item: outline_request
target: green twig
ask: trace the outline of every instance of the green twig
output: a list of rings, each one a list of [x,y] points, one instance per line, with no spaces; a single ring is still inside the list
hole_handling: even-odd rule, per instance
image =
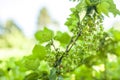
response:
[[[65,55],[67,55],[77,40],[78,40],[79,36],[81,36],[81,29],[77,34],[76,39],[75,37],[75,40],[73,36],[70,41],[66,47],[66,50],[65,51],[60,58],[55,61],[54,66],[55,67],[59,66],[61,63],[64,56]]]

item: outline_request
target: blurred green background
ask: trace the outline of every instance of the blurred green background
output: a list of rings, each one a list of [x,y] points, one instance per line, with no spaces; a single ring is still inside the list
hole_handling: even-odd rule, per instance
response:
[[[23,64],[21,63],[24,63],[23,56],[28,55],[32,53],[32,48],[33,48],[36,41],[34,38],[34,33],[38,30],[43,29],[44,26],[46,26],[50,29],[54,30],[55,31],[61,30],[62,31],[66,31],[68,30],[66,26],[64,26],[64,21],[65,23],[66,19],[70,13],[69,7],[70,8],[72,7],[77,3],[69,2],[69,0],[50,0],[52,1],[44,0],[0,0],[0,80],[23,80],[24,76],[30,72],[25,73],[26,69],[25,69]],[[77,77],[75,78],[78,80],[77,78],[81,76],[83,79],[87,77],[87,79],[91,80],[91,76],[94,77],[94,76],[98,77],[95,79],[98,80],[97,78],[104,76],[105,75],[101,74],[104,70],[104,67],[108,67],[106,68],[107,70],[106,75],[108,78],[108,80],[119,80],[120,78],[119,76],[120,72],[120,16],[116,16],[115,19],[110,13],[110,18],[106,17],[105,16],[104,23],[105,31],[112,35],[114,39],[114,42],[108,47],[112,48],[114,54],[108,54],[108,59],[106,65],[102,64],[94,66],[93,67],[94,70],[89,69],[85,66],[84,65],[76,69],[75,73]],[[117,4],[118,9],[120,10],[120,2],[119,0],[115,0],[115,1]],[[72,77],[74,77],[74,74],[69,75],[71,76],[71,79],[69,80],[74,80]]]

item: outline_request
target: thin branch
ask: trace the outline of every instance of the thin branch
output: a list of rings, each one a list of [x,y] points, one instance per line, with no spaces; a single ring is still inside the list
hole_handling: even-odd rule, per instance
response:
[[[58,51],[58,48],[56,48],[53,42],[53,39],[51,39],[51,44],[56,52]]]
[[[55,67],[59,66],[61,63],[64,56],[65,55],[67,55],[72,48],[75,43],[81,35],[81,30],[80,26],[81,26],[80,22],[77,23],[79,30],[75,39],[74,40],[74,36],[72,37],[70,41],[66,47],[66,50],[65,51],[60,58],[55,61],[54,66]]]
[[[59,66],[61,64],[62,58],[63,60],[64,55],[67,55],[77,40],[78,40],[79,36],[81,36],[81,30],[80,30],[77,35],[75,39],[74,38],[73,36],[70,41],[66,47],[66,50],[65,51],[60,58],[55,61],[54,66],[55,67]]]

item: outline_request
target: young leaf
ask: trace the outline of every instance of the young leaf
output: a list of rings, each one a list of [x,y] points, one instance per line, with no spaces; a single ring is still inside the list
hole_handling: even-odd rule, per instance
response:
[[[116,8],[116,5],[113,0],[105,0],[105,1],[109,3],[110,7],[109,10],[115,17],[117,14],[120,15],[120,11]],[[104,0],[103,0],[103,1],[104,1]]]
[[[108,16],[109,11],[110,12],[115,16],[118,14],[119,15],[120,15],[120,11],[117,9],[115,4],[113,0],[101,0],[101,2],[97,5],[97,9],[99,13],[103,13]]]
[[[84,8],[78,13],[79,17],[81,23],[82,21],[85,16],[87,12],[87,8]]]
[[[120,41],[120,31],[118,30],[113,29],[115,28],[111,28],[110,31],[115,39],[115,40]]]
[[[76,7],[76,8],[78,12],[80,23],[82,21],[85,16],[87,12],[87,5],[85,1],[86,0],[82,0]]]
[[[108,16],[110,6],[109,3],[105,2],[101,2],[101,3],[97,5],[97,10],[99,13],[103,13]]]
[[[87,8],[87,4],[86,4],[85,0],[81,0],[81,1],[76,7],[76,8],[78,12],[82,11],[83,8]]]
[[[35,45],[32,51],[33,52],[33,56],[35,56],[35,57],[40,59],[40,60],[44,59],[45,55],[46,57],[47,51],[46,53],[46,48],[40,45]]]
[[[46,42],[52,39],[53,35],[53,31],[50,30],[46,28],[44,28],[44,30],[37,31],[35,34],[35,38],[42,43],[45,42]]]
[[[25,76],[24,80],[38,80],[39,76],[39,74],[35,72],[33,72]]]
[[[59,31],[59,33],[58,31],[55,37],[55,40],[57,40],[61,43],[67,44],[70,40],[70,35],[69,34],[65,32],[63,33]]]
[[[40,64],[39,59],[34,59],[36,60],[32,59],[28,59],[30,58],[26,59],[24,64],[27,69],[30,70],[37,70],[37,68],[38,68]]]
[[[85,0],[88,6],[91,7],[89,6],[94,6],[98,4],[99,2],[100,4],[100,0]]]
[[[50,68],[47,62],[45,61],[41,61],[40,64],[39,69],[41,72],[49,74],[50,72]]]

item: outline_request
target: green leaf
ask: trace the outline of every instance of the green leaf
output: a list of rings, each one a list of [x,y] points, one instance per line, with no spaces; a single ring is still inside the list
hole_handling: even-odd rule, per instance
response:
[[[79,13],[83,8],[87,8],[87,4],[86,4],[85,0],[80,0],[82,1],[78,4],[77,4],[76,8]]]
[[[56,72],[57,71],[56,68],[52,68],[50,72],[49,79],[50,80],[56,80],[57,77]]]
[[[40,64],[40,63],[39,59],[33,59],[25,58],[27,59],[23,58],[25,59],[24,66],[29,70],[37,70]]]
[[[33,52],[33,56],[40,59],[41,60],[43,60],[45,57],[47,53],[46,48],[43,46],[39,45],[35,45],[32,51]]]
[[[39,70],[43,73],[51,74],[50,73],[50,68],[47,62],[45,61],[41,61],[40,63]]]
[[[1,68],[0,71],[0,77],[5,75],[5,73]]]
[[[79,13],[78,15],[79,15],[80,22],[82,22],[82,21],[85,16],[87,12],[87,8],[83,8]]]
[[[120,31],[118,31],[116,30],[113,34],[116,40],[120,41]]]
[[[81,65],[81,66],[75,69],[74,73],[76,76],[76,80],[81,80],[83,79],[88,80],[86,79],[91,80],[92,80],[92,73],[91,68],[86,67],[85,65]],[[85,74],[84,75],[84,73],[85,73]]]
[[[97,5],[97,10],[99,13],[103,13],[108,16],[110,6],[109,3],[105,2],[101,2],[101,3]]]
[[[112,34],[115,40],[120,41],[120,31],[113,28],[111,28],[110,31]]]
[[[61,43],[67,44],[70,40],[70,36],[67,32],[61,33],[63,32],[58,31],[55,37],[55,40],[57,40]]]
[[[117,14],[120,15],[120,11],[116,8],[116,5],[113,0],[105,0],[105,1],[109,3],[110,7],[109,10],[115,17]],[[103,1],[104,1],[104,0],[103,0]]]
[[[87,5],[90,6],[94,6],[98,4],[99,2],[100,4],[100,0],[85,0]]]
[[[24,63],[24,58],[21,60],[19,60],[14,63],[21,68],[18,69],[22,72],[25,72],[26,70],[25,66],[23,65]]]
[[[39,74],[35,72],[33,72],[25,76],[24,80],[38,80],[39,76]]]
[[[76,1],[80,1],[78,0],[69,0],[74,2]]]
[[[76,12],[76,8],[71,8],[69,9],[73,12]]]
[[[87,12],[87,5],[85,1],[86,0],[82,0],[76,7],[76,8],[78,12],[80,23],[82,21],[85,16]]]
[[[101,0],[101,4],[100,2],[97,6],[97,10],[99,13],[103,13],[108,16],[109,11],[110,12],[115,16],[118,14],[119,15],[120,15],[120,11],[117,9],[115,4],[113,0]]]
[[[16,58],[12,57],[8,60],[7,65],[7,67],[11,68],[15,68],[16,67],[15,63],[15,59]]]
[[[35,34],[35,38],[42,43],[45,42],[46,42],[52,39],[53,37],[53,31],[50,30],[46,28],[44,28],[44,30],[37,31]]]
[[[71,8],[70,10],[72,11],[72,15],[71,13],[69,18],[67,18],[67,21],[65,23],[66,26],[68,26],[68,28],[71,32],[74,28],[76,28],[79,21],[79,17],[78,12],[81,11],[76,9],[78,8]],[[78,7],[79,7],[79,6],[78,5]]]

